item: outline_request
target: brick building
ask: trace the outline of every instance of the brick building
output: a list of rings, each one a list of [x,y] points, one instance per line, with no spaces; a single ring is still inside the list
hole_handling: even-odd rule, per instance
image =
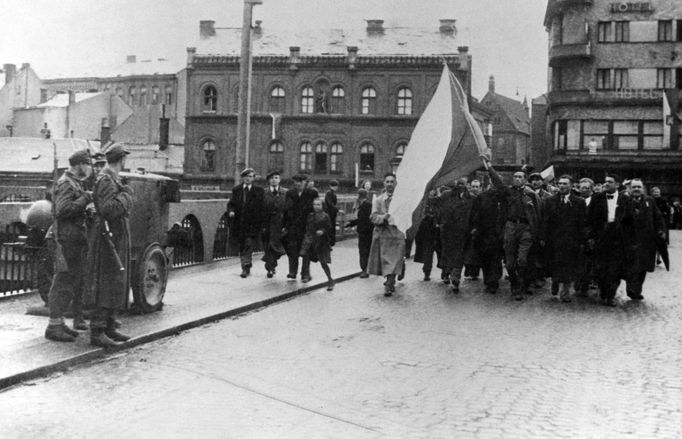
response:
[[[457,47],[455,20],[443,20],[431,29],[385,28],[382,20],[368,20],[366,30],[328,30],[303,34],[273,33],[262,27],[259,21],[253,29],[251,118],[249,163],[262,176],[270,169],[281,169],[286,179],[299,172],[309,173],[318,181],[337,179],[349,187],[355,179],[355,168],[359,167],[360,179],[378,180],[387,171],[398,165],[413,129],[435,90],[445,60],[470,95],[471,83],[471,56],[466,47]],[[216,28],[213,21],[201,21],[199,45],[187,49],[187,101],[185,164],[185,184],[229,188],[232,183],[236,143],[241,29]],[[475,102],[472,106],[481,125],[487,123],[490,113]]]
[[[682,175],[679,171],[682,160],[680,148],[680,90],[682,86],[682,3],[678,0],[652,0],[648,2],[617,2],[606,0],[549,0],[546,11],[545,25],[549,33],[549,88],[545,115],[548,163],[554,164],[557,172],[602,179],[605,170],[612,170],[626,177],[641,177],[650,185],[659,185],[667,194],[682,194]]]

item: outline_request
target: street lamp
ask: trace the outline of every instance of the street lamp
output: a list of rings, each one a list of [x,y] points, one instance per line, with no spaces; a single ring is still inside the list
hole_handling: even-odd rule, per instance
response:
[[[235,158],[234,181],[236,185],[239,180],[241,171],[248,165],[249,150],[250,112],[251,74],[250,70],[251,58],[251,42],[252,12],[253,6],[262,4],[262,0],[244,0],[242,33],[241,40],[239,100],[238,98],[239,105],[237,135],[237,141]]]

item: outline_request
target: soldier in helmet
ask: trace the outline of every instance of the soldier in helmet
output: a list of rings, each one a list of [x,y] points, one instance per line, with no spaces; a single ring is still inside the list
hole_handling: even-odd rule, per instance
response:
[[[59,179],[54,190],[54,232],[57,243],[57,261],[48,300],[49,312],[49,322],[45,332],[45,338],[61,342],[73,342],[78,335],[77,331],[66,326],[64,316],[73,298],[74,324],[75,329],[83,330],[88,329],[82,316],[83,270],[87,250],[86,217],[86,208],[92,199],[92,192],[84,190],[82,183],[91,173],[91,163],[88,151],[80,149],[69,157],[69,168]]]

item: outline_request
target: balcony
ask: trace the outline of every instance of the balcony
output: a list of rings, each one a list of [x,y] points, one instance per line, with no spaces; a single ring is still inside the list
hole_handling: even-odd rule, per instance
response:
[[[593,5],[593,0],[549,0],[546,11],[544,22],[545,27],[549,27],[552,18],[555,14],[563,11],[571,7],[582,7],[586,8]]]
[[[587,42],[588,43],[556,45],[550,48],[549,53],[549,64],[551,67],[555,67],[567,61],[575,60],[577,59],[590,60],[594,57],[591,48],[591,44]]]

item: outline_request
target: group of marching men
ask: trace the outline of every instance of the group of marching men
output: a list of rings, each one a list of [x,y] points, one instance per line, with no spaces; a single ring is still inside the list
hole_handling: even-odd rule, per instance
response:
[[[607,173],[599,192],[595,192],[595,183],[587,177],[577,182],[570,176],[563,175],[557,179],[551,193],[545,190],[543,178],[537,173],[528,177],[524,171],[514,172],[512,186],[506,186],[488,160],[484,160],[492,185],[482,192],[478,180],[468,184],[466,177],[431,192],[425,207],[426,211],[415,238],[416,247],[414,261],[423,263],[425,280],[429,280],[434,252],[437,256],[443,279],[457,294],[462,274],[476,279],[481,269],[486,290],[496,294],[502,274],[503,262],[507,271],[514,299],[521,300],[535,288],[543,287],[546,276],[552,279],[552,294],[557,295],[562,302],[570,302],[572,294],[586,296],[591,287],[598,287],[603,305],[615,306],[614,298],[621,280],[626,281],[626,293],[631,300],[643,300],[642,288],[647,272],[653,272],[657,263],[657,253],[662,247],[666,257],[667,226],[664,213],[659,208],[660,190],[651,191],[656,198],[646,195],[643,182],[639,179],[630,180],[627,188],[620,190],[619,177]]]

